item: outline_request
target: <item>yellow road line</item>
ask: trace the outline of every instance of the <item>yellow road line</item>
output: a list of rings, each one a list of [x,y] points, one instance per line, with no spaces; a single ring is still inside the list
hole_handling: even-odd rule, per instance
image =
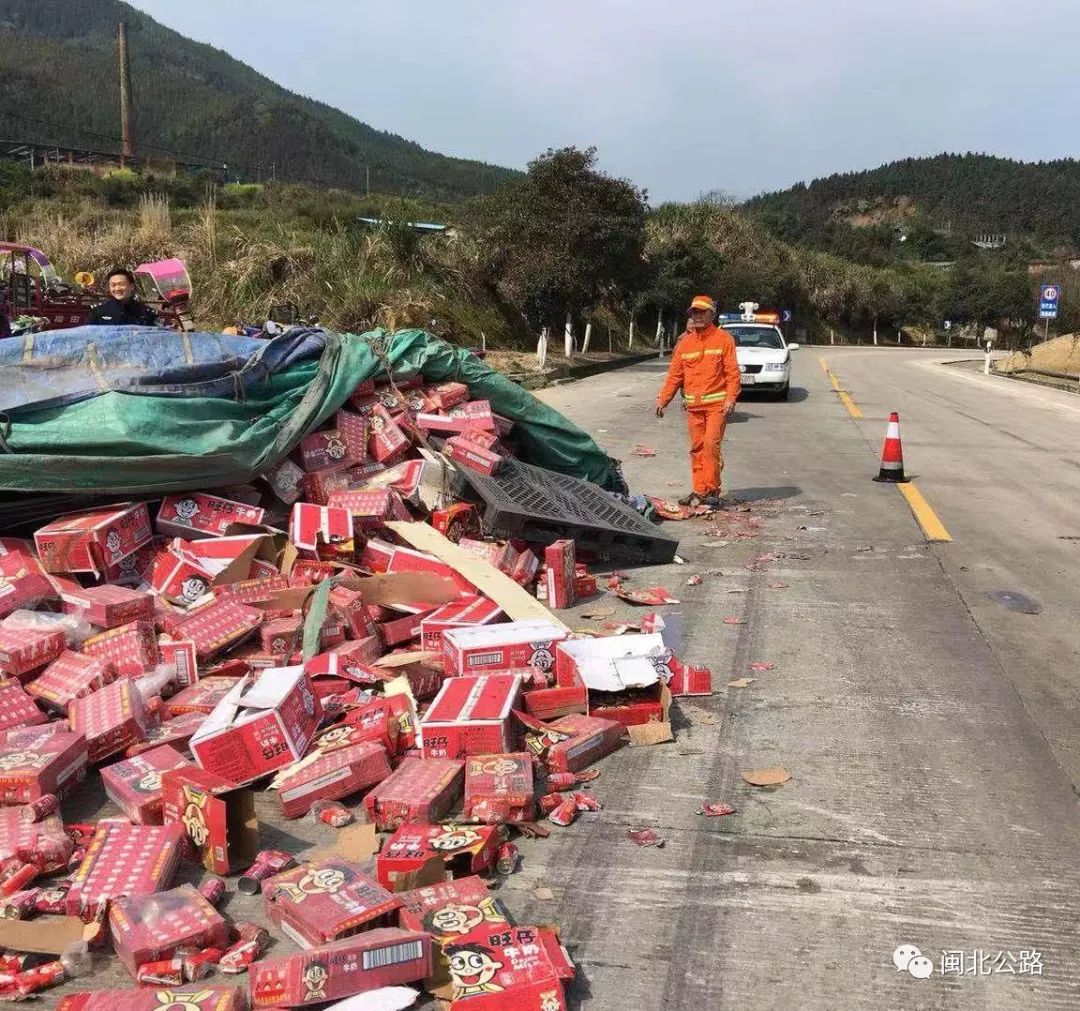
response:
[[[863,417],[861,410],[846,391],[838,391],[839,399],[844,405],[852,418],[858,419]]]
[[[933,542],[951,542],[953,539],[937,515],[916,486],[910,482],[896,485],[907,501],[927,540]]]
[[[826,358],[824,357],[818,357],[819,363],[826,375],[829,375],[829,370]]]

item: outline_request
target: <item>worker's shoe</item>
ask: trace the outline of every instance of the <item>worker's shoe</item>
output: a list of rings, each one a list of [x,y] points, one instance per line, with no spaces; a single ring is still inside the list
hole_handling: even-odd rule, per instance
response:
[[[718,509],[722,508],[724,504],[721,492],[714,492],[704,496],[701,500],[701,504],[712,509]]]
[[[695,492],[678,499],[678,504],[683,506],[696,507],[700,505],[702,501],[701,497]]]

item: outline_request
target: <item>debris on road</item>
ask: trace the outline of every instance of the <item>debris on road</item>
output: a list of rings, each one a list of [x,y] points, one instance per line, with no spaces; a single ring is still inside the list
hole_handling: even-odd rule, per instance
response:
[[[756,672],[767,672],[775,669],[776,665],[774,662],[768,661],[754,661],[749,664],[749,669]]]
[[[666,842],[654,829],[648,828],[642,829],[632,829],[627,831],[627,838],[639,847],[653,847],[662,848]]]
[[[756,679],[743,677],[727,682],[726,687],[733,688],[743,688],[747,687],[756,681]]]
[[[633,451],[633,455],[647,458],[657,456],[657,451],[653,448],[642,445],[636,445]]]
[[[254,483],[168,493],[158,505],[121,501],[66,514],[0,544],[0,740],[0,891],[5,895],[0,947],[37,953],[44,935],[61,956],[72,939],[111,947],[141,997],[164,994],[199,1011],[242,1011],[243,993],[225,981],[242,972],[257,1006],[405,1007],[416,1000],[415,983],[461,1007],[471,994],[470,954],[482,943],[507,967],[492,978],[516,1007],[543,996],[545,1007],[562,1008],[574,967],[550,927],[515,924],[484,881],[518,870],[517,837],[539,839],[603,812],[603,797],[581,789],[620,748],[671,742],[678,699],[712,694],[712,672],[680,658],[668,643],[678,624],[649,615],[641,623],[573,633],[553,612],[600,592],[577,528],[551,523],[536,540],[490,532],[483,481],[512,480],[518,461],[513,425],[461,381],[430,383],[417,376],[358,385],[345,404]],[[62,817],[91,776],[121,812],[82,826]],[[85,991],[62,998],[64,1011],[144,1006],[96,989],[90,973]],[[627,603],[652,607],[680,603],[665,587],[628,588],[617,571],[608,588]],[[233,889],[260,899],[270,929],[231,917],[227,893]],[[288,824],[332,841],[311,850],[289,835]],[[656,829],[626,833],[639,846],[664,846]],[[615,615],[615,608],[595,607],[584,615],[595,622]],[[255,796],[265,789],[274,803],[258,814]],[[553,889],[537,887],[534,898],[551,902]],[[34,988],[61,982],[42,971]],[[192,884],[175,884],[183,860]],[[497,945],[487,927],[502,922]]]
[[[746,620],[741,617],[732,615],[733,616],[726,616],[722,619],[722,623],[726,625],[737,626],[746,624]]]
[[[1040,614],[1043,608],[1039,603],[1024,594],[1014,591],[1001,590],[988,593],[989,598],[1007,609],[1018,613],[1033,614]]]
[[[721,817],[736,813],[736,809],[730,805],[720,802],[704,804],[695,811],[695,814],[710,817]]]
[[[753,786],[760,787],[777,787],[786,783],[791,779],[790,773],[782,767],[743,771],[741,775],[744,781]]]

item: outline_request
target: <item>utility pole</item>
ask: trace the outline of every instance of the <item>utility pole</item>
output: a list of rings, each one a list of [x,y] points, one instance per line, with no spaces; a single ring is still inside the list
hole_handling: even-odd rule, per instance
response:
[[[131,116],[131,83],[126,24],[122,20],[118,25],[118,46],[121,126],[121,167],[125,166],[128,160],[134,156]]]
[[[370,196],[370,166],[365,164],[366,184],[366,195]]]

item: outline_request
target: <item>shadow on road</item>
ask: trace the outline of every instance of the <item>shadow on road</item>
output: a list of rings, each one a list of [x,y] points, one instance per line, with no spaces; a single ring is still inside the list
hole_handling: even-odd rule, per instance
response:
[[[776,400],[776,392],[744,387],[740,394],[740,401],[745,397],[761,401]],[[794,403],[802,402],[810,398],[811,394],[808,389],[799,387],[791,387],[788,394],[787,402]]]
[[[731,497],[741,503],[747,503],[770,499],[786,499],[795,497],[803,493],[800,486],[777,486],[775,487],[760,487],[737,489],[730,492]]]

